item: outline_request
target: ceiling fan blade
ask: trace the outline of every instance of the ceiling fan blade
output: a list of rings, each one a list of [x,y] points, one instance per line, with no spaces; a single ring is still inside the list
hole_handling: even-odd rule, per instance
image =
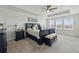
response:
[[[53,5],[48,5],[40,8],[43,10],[40,12],[45,12],[43,11],[50,12],[54,12],[55,9],[59,9],[56,7],[51,6]]]
[[[57,7],[49,9],[50,10],[59,9]]]

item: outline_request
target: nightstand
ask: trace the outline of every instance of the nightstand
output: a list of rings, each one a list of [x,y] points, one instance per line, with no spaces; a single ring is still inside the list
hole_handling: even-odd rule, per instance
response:
[[[19,30],[15,31],[16,35],[16,40],[15,38],[16,41],[24,39],[24,30]]]

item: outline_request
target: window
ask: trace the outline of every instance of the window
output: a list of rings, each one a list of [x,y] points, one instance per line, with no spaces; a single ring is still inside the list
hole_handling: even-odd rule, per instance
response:
[[[62,29],[63,27],[63,20],[61,19],[57,19],[56,22],[56,29]]]
[[[65,18],[64,21],[64,30],[73,30],[73,19],[71,18]]]
[[[63,19],[53,19],[55,20],[49,19],[48,22],[48,28],[55,28],[59,30],[73,30],[73,21],[74,23],[73,18],[65,18]]]
[[[49,28],[55,28],[55,20],[49,20]]]

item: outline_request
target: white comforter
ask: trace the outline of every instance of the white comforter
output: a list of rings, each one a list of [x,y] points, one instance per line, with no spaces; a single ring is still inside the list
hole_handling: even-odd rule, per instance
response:
[[[39,39],[40,38],[39,35],[39,30],[34,30],[30,28],[26,28],[28,29],[26,31],[30,34],[38,38]],[[27,34],[26,33],[26,35],[27,35]]]

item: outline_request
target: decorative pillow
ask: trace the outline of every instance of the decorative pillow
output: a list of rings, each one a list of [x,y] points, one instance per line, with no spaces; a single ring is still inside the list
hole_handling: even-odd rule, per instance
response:
[[[35,30],[39,30],[38,25],[34,25],[34,27],[32,27],[34,31]]]
[[[27,28],[27,30],[33,30],[31,28]]]
[[[38,25],[38,29],[41,30],[42,29],[39,23]]]
[[[32,27],[33,30],[37,30],[36,27]]]
[[[37,30],[39,30],[38,25],[34,25],[34,28],[35,26]]]

